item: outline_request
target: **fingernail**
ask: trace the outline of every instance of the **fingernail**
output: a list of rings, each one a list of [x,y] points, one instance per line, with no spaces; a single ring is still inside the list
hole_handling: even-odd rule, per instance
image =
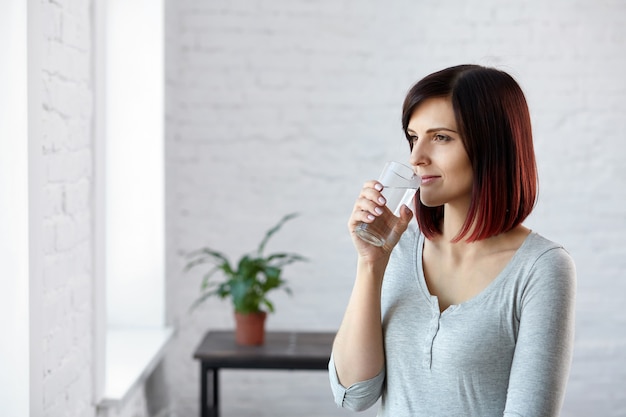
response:
[[[380,191],[384,188],[383,187],[380,183],[376,183],[374,187],[376,190]]]
[[[381,197],[379,197],[378,200],[381,204],[385,204],[386,202],[385,198]]]
[[[382,209],[378,207],[377,206],[374,210],[378,215],[379,213],[379,215],[383,213]]]
[[[370,214],[368,214],[367,217],[369,220],[374,220],[375,218],[376,217]]]

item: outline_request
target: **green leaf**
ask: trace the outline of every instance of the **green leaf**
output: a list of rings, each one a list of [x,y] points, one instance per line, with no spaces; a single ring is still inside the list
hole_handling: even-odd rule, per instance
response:
[[[270,313],[273,313],[275,310],[273,303],[266,298],[264,298],[263,301],[263,303],[267,308]]]
[[[207,263],[211,263],[219,266],[227,273],[232,273],[232,269],[229,261],[227,257],[222,253],[208,248],[203,248],[198,250],[190,252],[186,257],[191,259],[185,266],[184,270],[185,272],[199,265]]]
[[[220,284],[215,292],[215,294],[219,296],[220,298],[224,298],[230,295],[231,291],[230,286],[230,282],[228,281]]]
[[[203,275],[203,279],[202,281],[201,288],[203,289],[207,288],[210,284],[209,282],[209,278],[215,274],[215,272],[219,271],[221,268],[218,266],[216,266]]]
[[[291,253],[277,253],[272,255],[267,258],[268,262],[274,262],[273,266],[280,268],[295,262],[300,261],[308,261],[307,258],[297,254]]]
[[[263,271],[268,280],[273,279],[278,279],[280,276],[282,271],[280,268],[273,266],[267,266]]]
[[[236,275],[244,279],[254,279],[260,271],[261,273],[265,267],[265,260],[257,258],[251,258],[246,254],[241,260],[238,266],[238,271]]]
[[[230,293],[234,304],[236,309],[245,308],[246,302],[246,296],[249,290],[249,286],[243,281],[239,280],[231,280],[230,285]]]
[[[272,236],[281,229],[282,226],[288,221],[298,216],[298,213],[292,213],[286,215],[272,228],[267,231],[265,235],[258,248],[257,252],[260,256],[262,254],[267,243]]]

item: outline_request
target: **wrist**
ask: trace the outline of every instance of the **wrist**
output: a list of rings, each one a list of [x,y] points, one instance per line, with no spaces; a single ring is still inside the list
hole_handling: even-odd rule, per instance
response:
[[[389,255],[385,255],[385,256],[373,258],[369,257],[361,256],[358,257],[357,266],[357,276],[366,276],[382,281],[389,259]]]

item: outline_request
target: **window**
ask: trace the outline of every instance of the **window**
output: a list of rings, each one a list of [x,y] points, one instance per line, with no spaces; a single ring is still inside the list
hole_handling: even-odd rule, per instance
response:
[[[95,233],[97,237],[95,252],[97,323],[96,327],[97,365],[96,397],[102,407],[121,402],[130,391],[156,364],[172,331],[165,326],[165,307],[164,146],[164,63],[163,2],[150,0],[111,0],[95,3],[95,29],[94,50],[96,58],[95,165]]]

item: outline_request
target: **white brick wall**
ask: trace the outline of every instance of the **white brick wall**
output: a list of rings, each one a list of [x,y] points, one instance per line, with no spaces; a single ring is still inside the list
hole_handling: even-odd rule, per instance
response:
[[[275,295],[277,313],[269,318],[269,329],[335,329],[341,318],[352,283],[355,257],[344,225],[362,182],[377,175],[384,160],[407,157],[399,123],[401,102],[409,85],[429,72],[450,65],[468,62],[499,66],[513,74],[525,89],[532,111],[541,184],[540,203],[527,225],[564,244],[576,259],[579,274],[578,317],[575,358],[563,415],[573,417],[626,415],[626,350],[623,273],[626,268],[625,164],[626,62],[626,4],[615,1],[579,1],[465,2],[355,1],[211,1],[185,0],[168,3],[168,208],[169,318],[181,327],[166,363],[176,416],[197,416],[199,371],[191,356],[205,329],[233,327],[229,304],[213,300],[190,316],[186,311],[198,291],[198,277],[181,275],[181,253],[208,243],[234,256],[255,248],[264,231],[287,212],[298,211],[303,215],[283,229],[269,248],[294,250],[310,257],[311,262],[286,269],[296,296]],[[346,415],[332,404],[324,374],[238,373],[224,373],[223,416],[283,416]],[[312,386],[297,393],[295,380]]]
[[[42,310],[44,334],[42,343],[43,357],[43,409],[45,417],[148,417],[147,402],[142,387],[132,393],[122,407],[110,410],[97,410],[94,401],[94,376],[95,363],[93,339],[95,319],[94,315],[93,228],[93,150],[94,97],[92,27],[92,0],[42,0],[40,4],[43,36],[41,79],[42,97],[42,136],[45,185],[43,191],[43,267],[44,289]]]
[[[44,292],[42,309],[44,334],[42,343],[44,372],[43,377],[43,408],[45,417],[68,416],[90,417],[96,414],[92,403],[93,365],[92,326],[93,322],[92,295],[92,222],[91,199],[93,179],[92,168],[92,106],[90,1],[71,1],[40,2],[43,30],[41,87],[42,91],[42,135],[45,185],[43,191],[44,256],[43,261]]]

